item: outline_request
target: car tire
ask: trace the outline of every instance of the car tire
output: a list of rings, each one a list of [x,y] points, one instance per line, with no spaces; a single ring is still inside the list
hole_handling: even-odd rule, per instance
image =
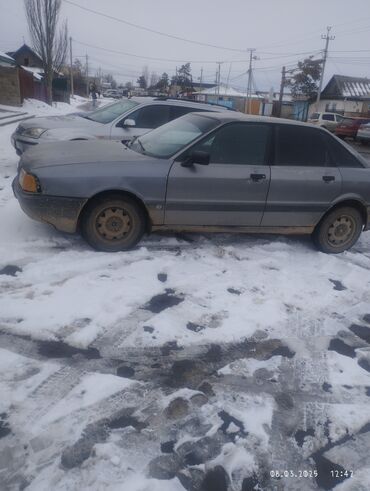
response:
[[[113,194],[95,199],[89,203],[83,213],[81,221],[81,229],[82,235],[89,245],[98,251],[111,252],[116,252],[130,249],[137,244],[145,232],[146,218],[142,209],[133,199],[117,194]]]
[[[351,248],[357,241],[363,229],[363,219],[360,212],[356,208],[343,206],[335,209],[325,215],[315,229],[312,237],[317,248],[323,252],[328,253],[340,253]]]

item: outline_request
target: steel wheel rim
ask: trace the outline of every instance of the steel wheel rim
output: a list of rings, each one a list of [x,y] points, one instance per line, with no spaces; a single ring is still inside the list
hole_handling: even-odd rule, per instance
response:
[[[342,215],[335,220],[329,227],[328,232],[328,240],[331,246],[336,247],[340,247],[349,243],[353,239],[356,228],[355,220],[351,216],[347,215]]]
[[[111,241],[117,241],[126,237],[130,232],[132,227],[131,218],[124,208],[115,206],[108,207],[101,211],[98,215],[95,223],[97,232],[103,239]]]

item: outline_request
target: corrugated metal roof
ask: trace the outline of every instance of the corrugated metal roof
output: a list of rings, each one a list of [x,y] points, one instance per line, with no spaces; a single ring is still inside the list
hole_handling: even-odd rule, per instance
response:
[[[370,98],[370,79],[366,78],[353,77],[337,75],[334,75],[335,80],[339,91],[343,97],[366,98]]]

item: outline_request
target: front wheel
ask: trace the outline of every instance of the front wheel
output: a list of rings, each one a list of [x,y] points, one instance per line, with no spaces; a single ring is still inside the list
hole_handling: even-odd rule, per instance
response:
[[[118,195],[111,195],[102,198],[98,198],[89,203],[83,214],[81,222],[81,228],[82,234],[86,241],[96,250],[108,252],[115,252],[130,249],[138,243],[145,231],[145,216],[143,211],[139,205],[132,199]]]
[[[319,250],[328,253],[340,253],[351,248],[357,241],[362,231],[363,225],[363,220],[361,214],[356,208],[348,207],[342,207],[333,210],[326,215],[316,227],[312,237]]]

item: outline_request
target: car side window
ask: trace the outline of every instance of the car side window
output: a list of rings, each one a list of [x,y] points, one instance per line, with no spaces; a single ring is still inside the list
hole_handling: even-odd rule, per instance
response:
[[[223,164],[256,165],[265,165],[270,137],[269,139],[271,129],[267,124],[240,123],[234,123],[225,125],[196,145],[190,150],[201,150],[209,152],[210,156],[210,164]]]
[[[334,115],[335,114],[324,114],[322,117],[323,120],[332,121],[334,121],[335,120]]]
[[[169,105],[161,105],[155,104],[157,105],[151,105],[145,106],[135,111],[126,117],[125,119],[130,119],[135,121],[135,127],[139,128],[154,129],[168,122],[169,120]]]
[[[325,166],[330,162],[329,153],[324,141],[321,137],[322,131],[311,128],[307,128],[303,126],[298,126],[281,124],[276,127],[275,154],[275,164],[286,166]]]
[[[329,135],[323,134],[322,136],[325,142],[328,147],[330,154],[331,166],[342,167],[362,168],[363,166],[358,160],[355,156],[350,153],[341,142],[339,142],[333,137]]]

